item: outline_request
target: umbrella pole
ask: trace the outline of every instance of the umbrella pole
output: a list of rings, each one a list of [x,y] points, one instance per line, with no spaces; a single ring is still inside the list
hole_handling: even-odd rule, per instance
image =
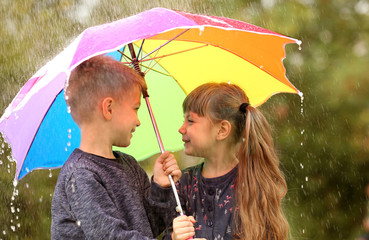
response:
[[[160,135],[156,122],[151,106],[149,99],[149,95],[148,95],[147,91],[143,91],[143,96],[145,100],[153,126],[157,139],[161,153],[165,152],[163,144]],[[175,198],[177,204],[176,211],[180,213],[180,215],[184,215],[183,212],[175,184],[171,175],[170,174],[168,175],[171,185]],[[128,44],[128,45],[132,58],[132,62],[137,73],[139,73],[144,79],[144,74],[141,70],[138,64],[138,61],[132,43]]]

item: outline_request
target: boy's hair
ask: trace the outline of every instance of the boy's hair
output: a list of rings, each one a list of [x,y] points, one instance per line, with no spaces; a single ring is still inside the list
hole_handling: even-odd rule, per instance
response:
[[[142,91],[146,91],[147,87],[143,78],[133,70],[121,63],[107,56],[100,55],[89,59],[80,64],[71,72],[69,80],[66,85],[65,90],[65,97],[67,104],[70,109],[71,114],[74,120],[77,124],[88,121],[91,117],[91,113],[95,111],[96,106],[101,99],[107,97],[112,97],[119,101],[129,92],[137,87]]]
[[[266,120],[261,112],[249,104],[245,109],[240,108],[242,103],[249,103],[249,100],[244,91],[238,85],[223,83],[208,83],[200,86],[192,91],[185,99],[183,105],[183,110],[185,113],[190,111],[196,113],[200,116],[209,117],[211,121],[215,123],[225,119],[232,124],[230,136],[231,144],[240,144],[239,154],[235,153],[238,157],[239,162],[235,193],[236,199],[236,208],[234,222],[234,233],[237,239],[253,239],[278,240],[287,239],[289,229],[289,225],[283,213],[281,206],[281,201],[287,191],[287,185],[283,174],[279,167],[279,160],[275,152],[274,145],[269,126]]]

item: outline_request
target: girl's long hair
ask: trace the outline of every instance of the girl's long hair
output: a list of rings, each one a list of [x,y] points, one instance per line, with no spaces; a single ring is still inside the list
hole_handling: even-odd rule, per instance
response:
[[[183,104],[184,113],[189,111],[197,113],[200,116],[207,116],[214,122],[224,120],[228,120],[232,125],[230,137],[230,143],[235,145],[240,144],[238,155],[239,162],[235,193],[236,199],[233,232],[235,239],[270,240],[284,240],[288,238],[289,226],[281,208],[282,198],[286,195],[287,189],[287,185],[283,174],[279,167],[279,160],[276,154],[273,141],[268,123],[261,112],[250,105],[246,109],[245,113],[240,110],[240,104],[249,102],[248,98],[242,89],[236,85],[224,83],[207,83],[193,90],[186,98]]]

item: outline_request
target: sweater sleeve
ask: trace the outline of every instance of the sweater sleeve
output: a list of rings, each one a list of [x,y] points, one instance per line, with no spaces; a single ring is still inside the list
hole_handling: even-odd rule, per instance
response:
[[[86,169],[78,168],[71,176],[66,184],[66,193],[70,203],[72,203],[70,207],[77,220],[77,223],[82,229],[88,239],[125,239],[146,240],[151,239],[134,230],[128,230],[128,224],[117,215],[116,207],[105,188],[96,174]]]
[[[171,188],[163,188],[161,187],[153,181],[150,182],[148,177],[145,171],[141,167],[138,171],[142,172],[139,175],[141,179],[140,181],[141,183],[142,191],[144,195],[144,204],[145,208],[151,227],[154,236],[158,236],[164,231],[169,222],[168,212],[175,208],[172,201],[171,202],[171,197],[173,193]]]

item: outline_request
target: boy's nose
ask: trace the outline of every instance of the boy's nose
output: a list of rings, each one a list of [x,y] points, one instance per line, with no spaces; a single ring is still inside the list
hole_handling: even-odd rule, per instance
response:
[[[183,135],[184,135],[186,130],[184,124],[179,128],[178,132]]]
[[[139,119],[137,117],[137,121],[136,125],[138,128],[141,124]]]

